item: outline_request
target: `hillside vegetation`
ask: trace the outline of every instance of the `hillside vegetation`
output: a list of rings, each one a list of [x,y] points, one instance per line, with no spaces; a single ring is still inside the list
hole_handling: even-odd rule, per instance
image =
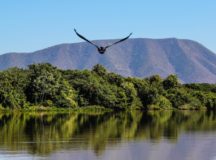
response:
[[[150,109],[203,109],[216,110],[216,84],[180,84],[176,75],[170,75],[164,79],[157,75],[152,76],[144,79],[128,77],[128,79],[117,74],[108,72],[104,67],[98,64],[94,66],[92,70],[61,70],[49,64],[45,63],[46,64],[36,64],[30,65],[27,69],[11,68],[0,72],[0,108],[18,109],[39,108],[37,107],[50,108],[78,108],[88,106],[93,106],[97,105],[102,107],[116,110],[137,109],[147,110]]]

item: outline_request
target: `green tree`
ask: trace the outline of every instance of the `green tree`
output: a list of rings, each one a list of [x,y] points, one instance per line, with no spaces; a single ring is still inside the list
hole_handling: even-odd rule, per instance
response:
[[[181,85],[179,84],[178,79],[176,75],[169,75],[163,82],[164,89],[166,89],[166,90],[171,88],[175,88]]]
[[[66,81],[61,75],[61,73],[57,68],[52,66],[49,64],[34,64],[29,66],[30,74],[30,82],[26,91],[27,97],[29,101],[36,104],[40,103],[41,104],[49,100],[53,102],[56,106],[63,107],[76,107],[77,105],[75,101],[76,97],[76,94],[74,90]]]
[[[102,65],[98,64],[94,66],[92,70],[94,72],[100,76],[105,76],[107,73],[106,69],[105,69]]]
[[[26,101],[26,97],[24,91],[26,87],[27,81],[28,73],[21,69],[15,68],[11,68],[5,71],[1,72],[0,73],[0,104],[5,108],[18,108],[25,107],[28,105]]]

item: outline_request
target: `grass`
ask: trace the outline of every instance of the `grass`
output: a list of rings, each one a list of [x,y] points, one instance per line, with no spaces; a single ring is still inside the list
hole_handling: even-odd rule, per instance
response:
[[[103,107],[103,106],[94,105],[92,106],[81,107],[73,108],[66,108],[52,107],[36,106],[32,106],[25,108],[20,109],[16,109],[4,108],[0,107],[0,112],[5,112],[3,113],[12,112],[45,112],[62,113],[69,113],[74,112],[88,114],[102,114],[108,112],[113,112],[113,110],[108,108]]]

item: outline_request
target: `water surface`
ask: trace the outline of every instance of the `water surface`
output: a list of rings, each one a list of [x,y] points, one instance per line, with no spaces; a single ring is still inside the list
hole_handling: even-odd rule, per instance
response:
[[[202,111],[193,111],[175,112],[169,111],[163,112],[159,111],[149,112],[138,112],[125,112],[101,114],[60,113],[62,114],[45,112],[37,113],[8,113],[6,114],[0,113],[0,160],[9,159],[9,160],[20,159],[20,160],[39,159],[65,160],[70,159],[80,160],[84,159],[89,160],[99,159],[106,160],[157,160],[216,160],[216,114],[212,112]]]

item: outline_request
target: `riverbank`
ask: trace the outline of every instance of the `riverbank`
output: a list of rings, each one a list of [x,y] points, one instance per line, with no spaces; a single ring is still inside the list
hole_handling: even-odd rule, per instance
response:
[[[91,114],[95,115],[102,114],[110,112],[114,112],[114,110],[106,108],[101,106],[96,106],[97,105],[93,106],[80,107],[74,108],[67,108],[51,107],[37,106],[33,106],[26,108],[15,109],[5,108],[0,108],[0,112],[3,113],[8,113],[19,112],[23,113],[30,112],[36,112],[41,113],[39,112],[54,113],[82,113],[91,115]]]

